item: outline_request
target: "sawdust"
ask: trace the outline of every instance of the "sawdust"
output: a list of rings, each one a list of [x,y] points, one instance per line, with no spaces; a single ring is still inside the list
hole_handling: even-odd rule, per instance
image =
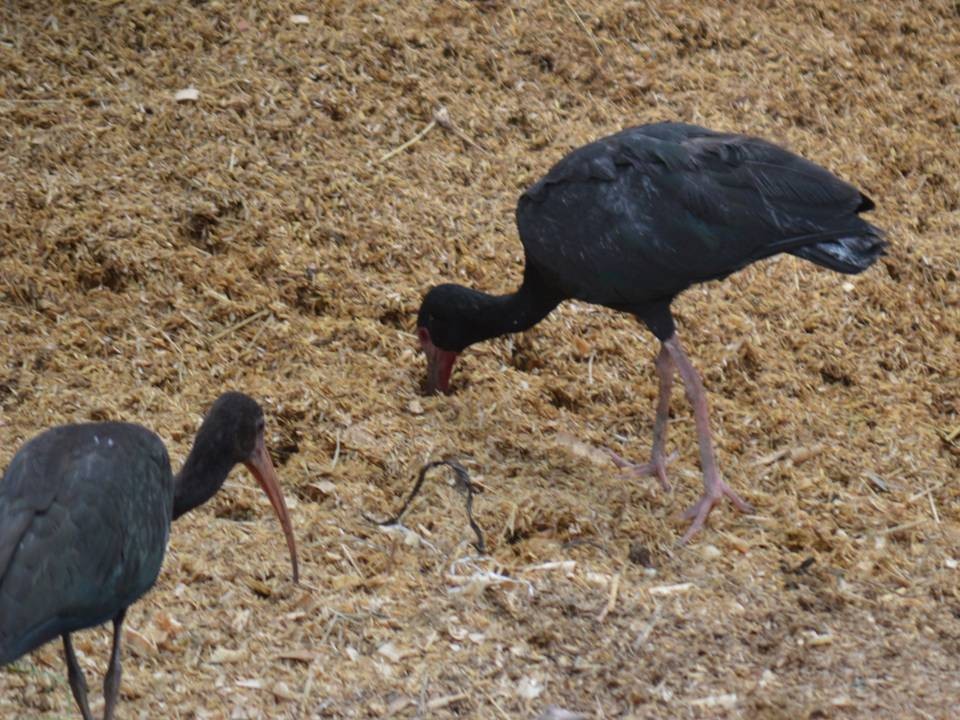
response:
[[[958,118],[960,18],[953,2],[658,3],[568,0],[417,3],[112,2],[4,4],[0,11],[0,326],[5,336],[0,367],[2,462],[27,438],[52,424],[106,417],[142,422],[166,437],[175,460],[184,458],[204,407],[225,387],[241,389],[261,399],[301,549],[304,583],[291,586],[281,535],[255,483],[238,471],[210,505],[177,523],[159,583],[129,614],[120,718],[549,717],[564,712],[596,717],[951,717],[960,691],[960,490],[960,289]],[[671,434],[673,496],[619,474],[595,449],[646,459],[656,390],[653,340],[629,317],[568,303],[532,332],[471,348],[458,368],[451,398],[417,398],[423,366],[411,332],[422,291],[450,279],[500,293],[519,283],[522,255],[511,217],[518,193],[571,148],[624,126],[665,119],[690,121],[777,140],[856,183],[878,202],[872,220],[890,232],[891,254],[865,275],[846,279],[791,258],[776,259],[683,295],[675,305],[680,331],[710,391],[721,467],[730,483],[759,509],[754,517],[719,509],[695,544],[679,549],[676,513],[696,498],[700,483],[690,408],[676,394]],[[5,717],[75,717],[57,643],[0,671],[0,713]],[[449,454],[460,459],[483,490],[474,507],[491,555],[478,558],[456,491],[430,483],[405,516],[405,530],[373,527],[360,514],[387,515],[398,506],[423,462]],[[75,646],[96,689],[108,654],[107,631],[79,633]]]

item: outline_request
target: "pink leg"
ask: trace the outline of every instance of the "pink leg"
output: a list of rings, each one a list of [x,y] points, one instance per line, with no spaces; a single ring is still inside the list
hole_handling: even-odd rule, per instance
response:
[[[702,528],[713,507],[726,495],[741,512],[752,512],[752,507],[735,493],[723,480],[718,470],[711,437],[708,408],[705,391],[698,373],[690,361],[675,334],[663,344],[677,368],[684,384],[686,396],[693,407],[704,480],[704,492],[700,499],[683,514],[683,519],[693,521],[681,540],[681,544],[685,543]]]
[[[639,464],[630,462],[611,450],[608,451],[617,467],[628,470],[635,475],[642,477],[653,475],[657,476],[664,491],[670,491],[671,487],[666,474],[666,465],[675,458],[675,454],[667,457],[665,453],[666,433],[669,416],[670,397],[673,381],[673,362],[666,347],[662,346],[655,363],[659,378],[659,391],[656,414],[651,462]]]

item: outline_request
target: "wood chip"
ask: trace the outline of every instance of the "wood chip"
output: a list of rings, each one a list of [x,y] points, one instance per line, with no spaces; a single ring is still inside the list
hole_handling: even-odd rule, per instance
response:
[[[754,461],[753,465],[769,465],[785,458],[797,466],[821,454],[825,450],[825,445],[821,444],[817,444],[807,447],[783,448],[760,458]]]
[[[400,648],[392,642],[385,642],[377,648],[377,653],[394,663],[398,663],[404,658],[416,652],[413,648]]]
[[[719,708],[730,709],[735,708],[738,702],[738,697],[736,693],[714,695],[688,701],[689,705],[702,708]]]
[[[198,100],[200,95],[199,91],[193,87],[187,87],[189,88],[182,89],[176,92],[174,96],[175,101],[179,103],[193,102]]]
[[[315,652],[304,650],[291,650],[273,656],[274,659],[287,660],[308,664],[312,663],[319,655]]]
[[[611,457],[607,451],[591,445],[580,440],[568,433],[564,432],[559,432],[555,437],[556,443],[560,446],[568,450],[578,457],[587,459],[596,464],[608,467],[611,466]]]
[[[207,661],[212,664],[227,664],[240,662],[248,658],[249,654],[246,650],[221,648],[216,648]]]
[[[141,657],[150,657],[156,654],[158,650],[156,643],[151,639],[142,633],[128,625],[124,629],[124,645],[135,655]]]
[[[545,689],[542,681],[535,677],[527,676],[520,679],[517,683],[516,688],[516,692],[518,696],[526,700],[533,700],[539,697]]]
[[[283,681],[278,681],[270,687],[272,693],[275,698],[282,701],[293,702],[299,701],[299,696],[292,691],[287,683]]]
[[[585,714],[568,710],[551,704],[543,713],[538,716],[537,720],[586,720],[589,716]]]
[[[686,592],[694,588],[695,584],[688,582],[675,584],[651,587],[647,591],[652,595],[668,595]]]
[[[465,693],[458,693],[430,699],[426,704],[427,709],[432,711],[441,709],[462,701],[467,700],[469,696]]]
[[[611,583],[607,601],[605,605],[597,618],[597,622],[603,622],[615,606],[621,582],[622,573],[619,572],[614,575]]]
[[[700,552],[703,558],[707,560],[715,560],[720,558],[723,556],[723,552],[718,548],[711,544],[705,544],[700,548]]]
[[[247,578],[246,581],[247,586],[257,595],[262,598],[270,598],[273,593],[273,589],[267,583],[255,578]]]

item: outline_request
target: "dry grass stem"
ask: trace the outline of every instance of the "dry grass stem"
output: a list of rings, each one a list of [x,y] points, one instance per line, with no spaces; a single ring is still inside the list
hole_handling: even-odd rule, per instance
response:
[[[380,163],[384,163],[412,146],[424,138],[438,123],[436,119],[432,119],[422,130],[417,133],[406,142],[383,155],[380,159]]]
[[[598,56],[602,57],[603,53],[595,36],[587,26],[578,12],[569,1],[571,0],[564,0],[564,3],[573,15],[578,24],[587,36],[594,48]]]

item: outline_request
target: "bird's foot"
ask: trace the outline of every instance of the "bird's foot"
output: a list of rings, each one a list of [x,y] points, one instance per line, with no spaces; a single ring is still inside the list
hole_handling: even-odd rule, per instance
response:
[[[607,449],[608,453],[616,466],[621,469],[626,470],[637,477],[643,477],[656,476],[665,492],[671,492],[671,486],[667,478],[666,466],[678,457],[677,451],[666,457],[662,451],[654,450],[650,462],[644,463],[634,463],[624,458],[612,450]]]
[[[703,528],[707,518],[714,507],[721,502],[724,497],[728,498],[740,512],[748,513],[753,512],[753,507],[728,486],[723,480],[718,478],[711,488],[705,491],[698,501],[683,513],[681,517],[682,520],[692,520],[691,524],[687,531],[681,539],[679,544],[686,544],[697,532]]]

